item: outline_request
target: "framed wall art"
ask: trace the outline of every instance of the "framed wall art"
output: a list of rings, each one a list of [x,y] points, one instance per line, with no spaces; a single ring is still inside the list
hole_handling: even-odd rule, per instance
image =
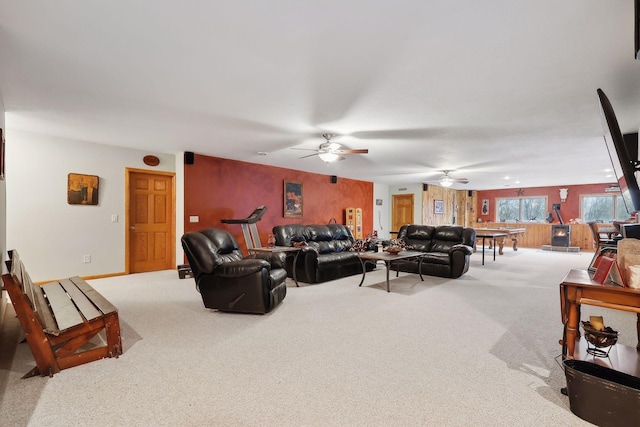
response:
[[[482,202],[481,214],[484,215],[489,215],[489,199],[483,199]]]
[[[88,175],[72,173],[68,173],[67,198],[68,204],[93,205],[98,205],[98,199],[99,177],[94,175]]]
[[[284,181],[284,218],[301,218],[303,215],[303,186],[301,182]]]
[[[437,214],[444,214],[444,201],[442,200],[435,200],[434,203],[434,213]]]

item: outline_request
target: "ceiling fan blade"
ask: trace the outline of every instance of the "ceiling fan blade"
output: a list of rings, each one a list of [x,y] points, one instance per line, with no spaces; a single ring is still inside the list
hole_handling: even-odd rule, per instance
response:
[[[334,150],[333,152],[337,154],[366,154],[368,153],[368,149],[343,149],[341,150]]]
[[[317,151],[315,152],[319,151],[316,149],[308,149],[302,148],[290,147],[290,149],[298,150],[309,151]]]
[[[321,153],[315,152],[317,153],[307,155],[302,157],[299,157],[299,159],[307,158],[310,157],[319,155]]]
[[[470,181],[468,179],[464,178],[451,178],[453,182],[464,184],[466,184]]]

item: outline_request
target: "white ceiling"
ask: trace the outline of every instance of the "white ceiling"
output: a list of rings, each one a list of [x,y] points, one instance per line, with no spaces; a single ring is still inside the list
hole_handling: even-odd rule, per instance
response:
[[[604,171],[610,164],[603,139],[596,89],[601,87],[614,105],[623,132],[637,132],[640,125],[640,61],[634,60],[633,0],[458,0],[422,0],[144,1],[0,1],[0,89],[4,100],[8,138],[13,130],[25,130],[85,141],[171,153],[184,151],[393,185],[435,180],[443,169],[454,170],[451,176],[469,178],[469,184],[453,188],[486,189],[611,182]],[[317,148],[325,131],[343,135],[335,140],[348,148],[369,148],[369,155],[350,155],[344,160],[326,166],[318,157],[298,158],[309,153],[290,148]]]

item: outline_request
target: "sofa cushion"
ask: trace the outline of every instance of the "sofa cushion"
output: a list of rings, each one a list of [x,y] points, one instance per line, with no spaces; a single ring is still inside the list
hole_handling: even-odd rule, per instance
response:
[[[450,265],[450,258],[448,252],[428,252],[422,257],[422,261],[423,265],[426,263],[433,264],[446,265]]]
[[[349,229],[345,226],[341,224],[328,224],[327,227],[331,233],[333,240],[347,240],[352,241],[353,237],[350,233]]]
[[[433,226],[421,225],[409,225],[406,230],[406,235],[402,237],[406,239],[415,240],[432,240],[434,231],[437,229]]]
[[[360,262],[356,253],[351,252],[347,252],[333,253],[329,253],[318,256],[317,261],[317,266],[319,269],[330,268],[334,268],[343,265],[347,263],[357,262],[359,264]]]
[[[308,225],[306,227],[310,235],[310,239],[307,239],[307,241],[311,240],[316,242],[325,241],[329,241],[333,240],[333,234],[327,225]]]
[[[463,227],[459,226],[440,226],[435,231],[433,235],[432,245],[430,250],[433,252],[441,252],[448,253],[453,246],[460,243],[463,239],[462,237]]]
[[[319,241],[317,242],[313,242],[312,241],[311,246],[316,248],[319,254],[325,254],[329,253],[340,252],[342,248],[336,248],[336,244],[332,241]]]

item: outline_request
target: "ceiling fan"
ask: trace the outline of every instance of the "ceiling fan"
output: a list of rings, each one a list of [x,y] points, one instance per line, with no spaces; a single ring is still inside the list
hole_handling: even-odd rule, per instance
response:
[[[369,149],[342,149],[340,144],[331,141],[332,138],[337,135],[326,133],[322,135],[326,141],[320,145],[318,149],[316,150],[297,148],[292,148],[294,149],[312,151],[316,153],[301,157],[304,158],[315,156],[319,156],[324,162],[329,163],[339,160],[343,160],[346,158],[341,155],[348,154],[367,154]]]
[[[438,182],[441,186],[445,187],[449,187],[454,183],[466,184],[470,181],[466,178],[452,178],[449,174],[450,171],[446,170],[443,170],[443,176],[440,177]]]

